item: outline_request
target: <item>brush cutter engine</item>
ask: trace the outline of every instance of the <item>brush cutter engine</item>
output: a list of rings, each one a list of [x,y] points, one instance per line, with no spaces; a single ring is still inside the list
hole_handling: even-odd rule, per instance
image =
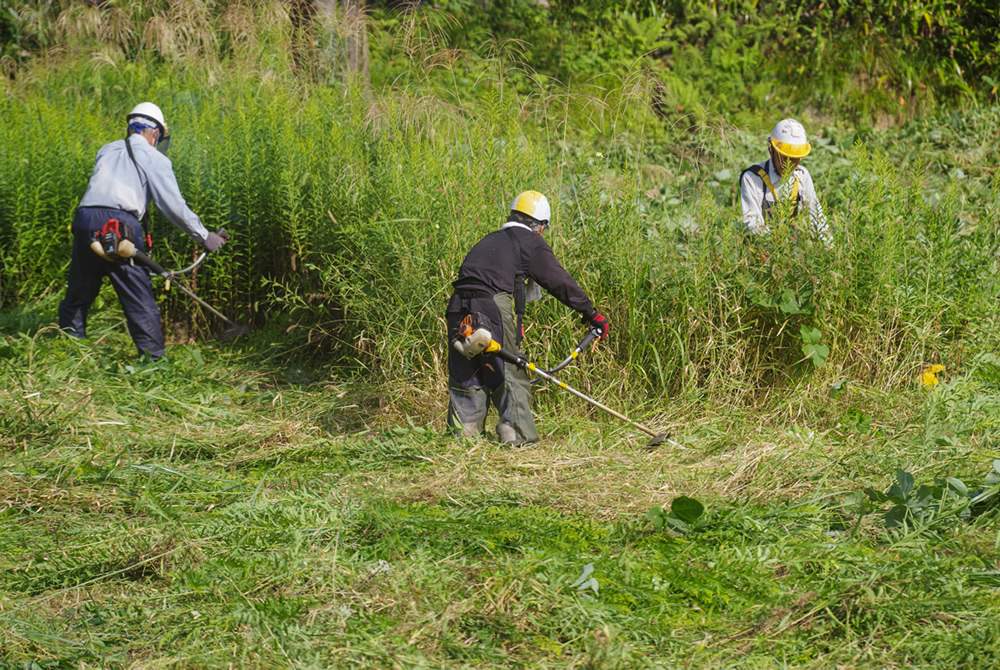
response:
[[[493,342],[492,334],[489,329],[491,322],[489,318],[480,313],[472,313],[463,318],[458,327],[457,332],[453,333],[451,340],[454,348],[460,353],[470,359],[486,351],[492,351],[490,346]]]
[[[103,259],[113,262],[131,259],[135,255],[136,251],[133,234],[130,226],[115,219],[111,219],[98,231],[94,232],[94,239],[91,243],[91,249]]]

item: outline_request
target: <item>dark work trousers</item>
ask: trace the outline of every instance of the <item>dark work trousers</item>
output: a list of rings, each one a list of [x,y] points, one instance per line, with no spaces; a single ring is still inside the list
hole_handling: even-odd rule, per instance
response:
[[[66,332],[81,338],[86,337],[86,324],[89,308],[98,295],[103,277],[109,279],[117,295],[127,321],[128,330],[140,354],[147,353],[155,360],[164,354],[164,344],[159,311],[153,294],[151,280],[148,270],[137,263],[107,261],[98,256],[90,247],[95,231],[99,230],[112,218],[130,226],[137,250],[145,251],[145,241],[141,225],[134,215],[121,210],[90,207],[78,208],[72,225],[73,243],[66,295],[59,307],[59,325]]]
[[[449,345],[449,409],[448,426],[453,433],[474,437],[484,432],[489,405],[494,404],[499,415],[496,430],[499,441],[506,444],[519,445],[537,442],[539,438],[531,412],[530,382],[525,371],[514,365],[506,363],[494,354],[482,354],[469,359]],[[446,314],[449,337],[466,315],[473,312],[481,313],[490,319],[493,338],[507,350],[520,353],[515,344],[516,325],[511,294],[500,293],[492,296],[482,295],[464,299],[457,293],[450,302]]]

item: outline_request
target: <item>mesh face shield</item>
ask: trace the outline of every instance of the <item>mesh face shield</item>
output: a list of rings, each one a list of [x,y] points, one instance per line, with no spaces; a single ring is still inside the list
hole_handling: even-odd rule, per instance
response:
[[[161,135],[157,140],[156,149],[162,154],[166,157],[170,144],[172,135]]]
[[[128,119],[128,133],[142,133],[146,130],[154,129],[159,131],[155,148],[166,157],[171,141],[171,137],[163,127],[154,120],[139,116],[135,116]]]

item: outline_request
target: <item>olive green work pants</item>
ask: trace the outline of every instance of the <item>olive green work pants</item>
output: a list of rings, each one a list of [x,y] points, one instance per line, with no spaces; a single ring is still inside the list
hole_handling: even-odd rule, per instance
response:
[[[496,434],[501,443],[519,445],[538,442],[538,435],[531,412],[530,382],[524,370],[503,360],[495,354],[482,354],[469,359],[449,346],[449,397],[448,426],[453,433],[474,437],[483,434],[490,404],[496,407],[498,415]],[[479,311],[489,317],[495,328],[499,317],[501,332],[493,331],[493,336],[506,350],[519,353],[516,343],[516,326],[512,296],[507,293],[499,293],[490,298],[474,298],[469,305],[473,312]],[[446,316],[450,333],[466,314],[449,312]]]

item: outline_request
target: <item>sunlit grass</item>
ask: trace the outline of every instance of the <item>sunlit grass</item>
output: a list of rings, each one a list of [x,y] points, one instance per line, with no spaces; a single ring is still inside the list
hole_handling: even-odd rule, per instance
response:
[[[5,661],[121,667],[137,662],[216,665],[237,658],[245,666],[304,664],[559,666],[597,662],[601,667],[708,666],[752,658],[760,666],[938,664],[954,659],[992,659],[990,631],[995,631],[995,511],[977,509],[974,517],[943,517],[899,534],[887,529],[879,508],[859,509],[855,496],[868,486],[885,491],[900,467],[922,484],[951,475],[980,488],[994,458],[997,425],[980,412],[998,402],[992,361],[927,393],[914,384],[897,398],[858,384],[831,402],[825,390],[804,385],[761,413],[736,413],[680,403],[643,418],[671,428],[675,443],[652,451],[626,428],[573,404],[545,401],[538,410],[540,428],[548,437],[535,449],[502,449],[488,440],[453,440],[441,436],[440,399],[407,422],[393,409],[386,415],[368,384],[341,381],[314,367],[297,371],[311,381],[289,381],[292,370],[219,345],[176,347],[166,363],[134,364],[127,336],[117,327],[100,343],[80,344],[49,330],[5,340],[2,372],[4,413],[0,602]],[[708,511],[685,536],[653,530],[645,513],[682,495],[702,500]],[[589,562],[597,587],[573,587]],[[420,392],[403,386],[393,392],[413,397]]]

